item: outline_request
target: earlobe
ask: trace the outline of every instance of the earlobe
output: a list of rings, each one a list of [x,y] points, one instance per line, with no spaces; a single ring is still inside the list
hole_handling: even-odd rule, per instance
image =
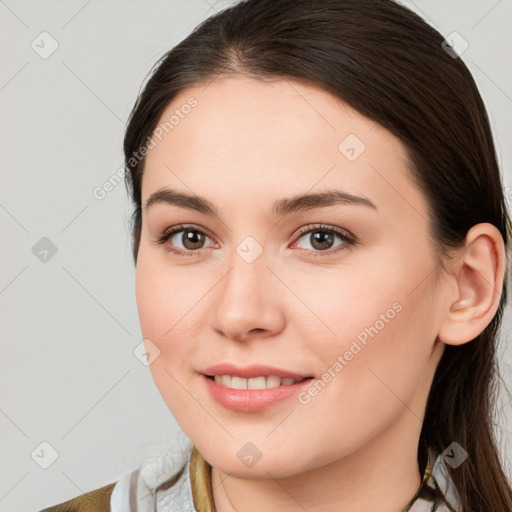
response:
[[[452,297],[448,303],[439,327],[438,337],[443,342],[450,345],[460,345],[473,340],[484,330],[491,321],[497,311],[501,297],[506,261],[504,242],[500,232],[495,226],[489,223],[482,223],[474,226],[467,232],[465,245],[461,250],[461,257],[457,259],[457,263],[452,267],[451,276],[456,288],[456,301]]]

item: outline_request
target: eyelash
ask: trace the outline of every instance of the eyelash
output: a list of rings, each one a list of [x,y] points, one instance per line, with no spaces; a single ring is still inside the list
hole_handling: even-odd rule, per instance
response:
[[[357,238],[335,227],[322,224],[318,224],[313,226],[308,226],[301,228],[294,239],[294,243],[305,234],[312,232],[319,231],[334,234],[341,238],[344,244],[324,251],[317,250],[299,249],[301,250],[313,253],[314,257],[322,257],[331,255],[347,248],[347,246],[353,246],[357,244]],[[166,252],[175,254],[179,256],[190,257],[199,256],[204,249],[182,251],[171,246],[165,243],[178,232],[183,231],[191,231],[200,233],[211,238],[208,234],[192,225],[178,225],[165,232],[153,242],[162,245]]]

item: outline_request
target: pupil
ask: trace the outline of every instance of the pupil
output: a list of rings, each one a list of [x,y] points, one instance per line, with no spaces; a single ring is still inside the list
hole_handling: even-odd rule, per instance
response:
[[[202,241],[201,236],[198,232],[194,231],[186,231],[184,234],[185,239],[184,240],[184,245],[188,248],[198,248],[195,246],[199,245],[200,246]],[[192,247],[188,246],[192,243]]]
[[[323,249],[327,248],[322,245],[327,242],[330,246],[329,242],[332,242],[332,234],[327,232],[321,231],[319,231],[314,234],[314,239],[315,243],[312,245],[319,244],[321,248],[325,248]]]

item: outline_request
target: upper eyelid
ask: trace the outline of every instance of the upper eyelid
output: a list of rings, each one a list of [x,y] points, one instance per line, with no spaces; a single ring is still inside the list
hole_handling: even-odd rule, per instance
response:
[[[323,223],[315,223],[312,225],[307,225],[302,227],[297,230],[296,237],[301,236],[312,231],[318,230],[318,231],[322,230],[334,232],[339,235],[344,235],[350,238],[356,238],[348,230],[335,226]]]

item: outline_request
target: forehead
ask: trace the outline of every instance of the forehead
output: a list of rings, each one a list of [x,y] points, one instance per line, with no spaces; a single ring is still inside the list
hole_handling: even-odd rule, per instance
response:
[[[238,76],[218,79],[182,91],[165,109],[152,138],[154,146],[147,154],[142,189],[142,200],[160,187],[168,186],[223,201],[236,194],[240,205],[251,199],[271,202],[285,196],[331,188],[342,188],[353,194],[372,196],[372,201],[395,213],[411,208],[411,201],[426,216],[426,206],[423,196],[410,179],[407,153],[401,141],[390,132],[323,89],[302,82],[287,80],[264,82]]]

